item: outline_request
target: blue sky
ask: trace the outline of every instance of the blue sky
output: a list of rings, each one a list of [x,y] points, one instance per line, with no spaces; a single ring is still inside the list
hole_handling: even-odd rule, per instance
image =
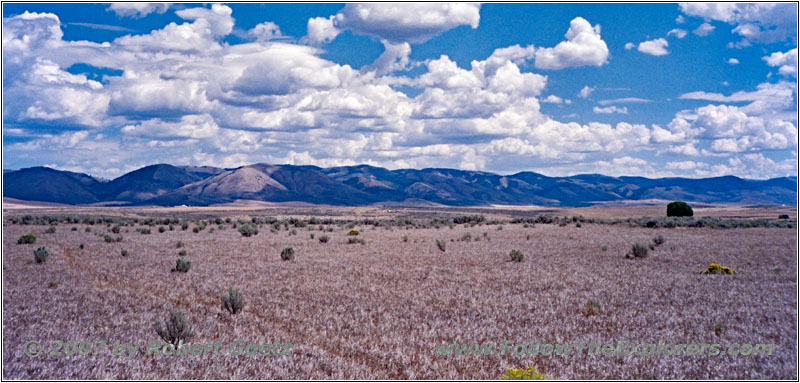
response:
[[[335,166],[365,163],[390,168],[446,167],[507,173],[534,171],[549,175],[600,173],[611,175],[706,177],[731,174],[752,179],[797,174],[797,15],[796,4],[663,4],[479,4],[475,3],[381,4],[8,4],[3,4],[3,160],[5,169],[43,165],[111,178],[142,166],[159,162],[233,167],[258,162]]]

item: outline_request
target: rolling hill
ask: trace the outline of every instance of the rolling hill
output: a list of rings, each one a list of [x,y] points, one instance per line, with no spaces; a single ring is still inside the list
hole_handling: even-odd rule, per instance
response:
[[[567,177],[550,177],[531,172],[502,175],[486,172],[436,168],[392,170],[365,165],[324,168],[312,166],[254,164],[231,169],[157,164],[144,167],[109,181],[100,180],[85,174],[40,167],[3,171],[4,197],[26,200],[69,204],[156,205],[163,206],[186,205],[207,205],[244,200],[279,202],[297,201],[318,204],[349,205],[430,203],[457,206],[496,204],[562,206],[584,206],[602,203],[658,199],[663,200],[681,200],[704,203],[769,204],[797,204],[797,180],[794,176],[765,180],[749,180],[731,176],[700,179],[676,178],[612,177],[596,174],[586,174]]]

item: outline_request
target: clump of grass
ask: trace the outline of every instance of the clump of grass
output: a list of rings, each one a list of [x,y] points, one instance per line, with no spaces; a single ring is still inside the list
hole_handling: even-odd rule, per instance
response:
[[[76,231],[79,229],[77,227],[73,227],[72,226],[71,231]]]
[[[176,266],[170,271],[175,272],[181,272],[185,273],[189,271],[190,270],[192,265],[191,261],[187,260],[183,257],[179,257],[176,261]]]
[[[607,249],[608,249],[606,245],[602,245],[601,248],[602,251],[607,251]]]
[[[128,250],[124,249],[122,249],[121,252],[121,256],[126,257],[130,254],[129,253]]]
[[[158,230],[160,234],[161,233],[164,233],[166,230],[167,229],[163,226],[159,226]]]
[[[157,334],[166,342],[176,345],[180,342],[185,343],[189,341],[194,335],[192,327],[187,318],[185,313],[176,309],[172,309],[169,313],[169,317],[165,319],[163,326],[160,321],[156,321],[153,327]]]
[[[446,242],[440,239],[436,239],[436,244],[440,251],[445,252],[446,250]]]
[[[185,246],[185,244],[181,241],[177,241],[176,246],[176,248],[180,248]]]
[[[717,337],[719,337],[723,335],[727,331],[727,327],[724,323],[720,322],[717,322],[711,326],[710,325],[711,329]]]
[[[36,263],[42,263],[46,262],[49,257],[49,253],[45,247],[40,247],[35,250],[34,251],[34,258]]]
[[[602,307],[600,303],[597,301],[591,300],[587,300],[585,307],[589,315],[592,315],[600,311],[601,311]]]
[[[515,249],[512,249],[510,253],[510,257],[512,262],[522,262],[524,258],[524,254],[519,250]]]
[[[363,238],[350,237],[352,238],[348,238],[348,244],[359,244],[359,243],[363,245],[367,243],[366,242]]]
[[[729,267],[723,266],[715,263],[711,263],[707,268],[700,271],[700,273],[705,275],[710,274],[736,274],[736,271],[735,271]]]
[[[59,286],[59,282],[56,281],[52,281],[48,283],[48,287],[51,288],[57,288]]]
[[[258,227],[252,224],[246,223],[240,226],[239,226],[238,230],[244,237],[248,237],[259,234],[258,233]]]
[[[665,243],[665,238],[661,235],[656,235],[652,240],[652,241],[655,246],[659,246]]]
[[[118,234],[120,233],[121,227],[119,224],[117,224],[113,226],[111,230],[113,233]]]
[[[181,249],[178,254],[180,255],[178,256],[186,256],[188,254],[187,250],[183,249]]]
[[[26,234],[19,237],[17,243],[20,244],[33,244],[36,242],[37,238],[34,234]]]
[[[499,378],[502,380],[546,380],[546,376],[538,372],[535,367],[528,367],[527,369],[519,368],[510,368]]]
[[[581,222],[576,222],[575,227],[577,228],[581,228],[582,226]]]
[[[294,256],[294,251],[293,247],[285,247],[281,252],[280,256],[283,261],[287,261],[294,260],[295,254]]]
[[[329,240],[329,236],[322,234],[324,235],[319,236],[318,239],[320,243],[327,243]]]
[[[221,294],[221,299],[223,304],[223,308],[233,315],[241,312],[245,304],[244,300],[242,295],[237,288],[233,287],[229,287],[228,291]]]
[[[467,242],[471,241],[471,237],[472,238],[470,233],[464,233],[461,238],[461,241],[465,241]]]
[[[499,231],[503,230],[503,226],[501,225],[500,224],[497,228],[498,232]]]
[[[147,235],[151,234],[151,232],[150,228],[137,228],[136,231],[137,231],[143,235]]]
[[[351,229],[347,234],[349,236],[356,236],[360,234],[359,230],[355,229]]]
[[[52,234],[56,232],[56,227],[54,226],[50,226],[45,232],[45,233]]]
[[[315,234],[314,233],[310,233],[310,239],[314,240],[313,239],[315,238]]]
[[[627,255],[626,253],[626,258],[644,258],[648,256],[649,251],[646,245],[637,242],[632,245],[631,249]]]

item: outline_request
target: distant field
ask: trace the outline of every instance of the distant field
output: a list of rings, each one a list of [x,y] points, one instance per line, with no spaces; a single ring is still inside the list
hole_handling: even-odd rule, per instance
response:
[[[562,209],[499,206],[482,208],[406,208],[248,205],[199,208],[81,208],[5,203],[3,231],[3,379],[498,379],[506,368],[532,366],[551,379],[797,379],[797,236],[795,207],[695,207],[695,216],[777,219],[779,214],[789,214],[794,228],[651,228],[575,222],[571,217],[622,218],[664,215],[664,206],[627,206]],[[293,344],[289,355],[113,356],[108,348],[96,355],[28,358],[22,350],[29,340],[41,340],[47,351],[52,340],[104,340],[145,345],[160,338],[152,328],[173,307],[184,311],[196,331],[191,343],[230,343],[238,339],[260,344],[278,342]],[[544,343],[565,343],[583,340],[606,343],[624,340],[637,343],[774,344],[773,355],[748,356],[516,355],[435,355],[439,343],[528,342],[534,339]],[[60,223],[48,234],[49,225],[10,224],[8,218],[25,215],[107,216],[129,224],[112,233],[113,224]],[[257,235],[244,238],[232,224],[253,216],[298,217],[303,224],[262,224]],[[238,287],[247,302],[243,312],[233,316],[222,308],[219,294],[230,285]],[[409,219],[405,226],[339,223],[308,224],[309,219]],[[634,242],[649,244],[659,234],[665,241],[642,259],[625,259]],[[508,220],[542,214],[571,218],[566,223],[511,224]],[[712,262],[733,268],[735,275],[699,275]],[[193,266],[187,273],[171,272],[182,249]],[[178,224],[144,225],[147,218],[187,220],[186,231]],[[483,223],[451,224],[453,216],[484,215]],[[45,245],[51,257],[43,264],[34,263],[33,251]],[[281,261],[281,249],[293,246],[295,261]],[[31,233],[37,237],[36,244],[16,244],[19,236]],[[510,262],[509,251],[519,248],[525,256],[521,263]],[[103,235],[122,236],[122,242],[105,242]],[[215,216],[232,220],[221,225],[208,220]],[[348,244],[349,238],[362,238],[365,244]],[[347,236],[351,228],[361,231],[357,236]],[[202,219],[206,228],[194,232]],[[136,232],[146,227],[152,234]]]

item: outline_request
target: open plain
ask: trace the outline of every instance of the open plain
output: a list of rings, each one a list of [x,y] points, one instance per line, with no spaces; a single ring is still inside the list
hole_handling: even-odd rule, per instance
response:
[[[499,207],[479,209],[345,208],[300,206],[183,208],[165,209],[42,207],[19,205],[3,213],[3,379],[497,379],[507,368],[534,367],[549,379],[797,379],[797,233],[795,208],[703,207],[695,214],[743,220],[789,214],[790,227],[643,227],[626,223],[592,222],[589,218],[663,216],[663,206],[554,209]],[[437,343],[494,343],[500,346],[505,342],[571,343],[576,341],[693,344],[774,344],[772,355],[644,355],[524,355],[508,351],[503,355],[436,355]],[[147,355],[144,350],[151,341],[161,341],[152,324],[165,318],[172,307],[184,311],[196,334],[189,343],[231,345],[236,339],[255,344],[292,344],[289,355],[232,355],[226,350],[217,355]],[[133,356],[116,356],[108,346],[93,355],[49,356],[53,340],[137,344],[141,350]],[[232,285],[244,294],[245,310],[233,316],[222,307],[220,293]],[[9,219],[26,216],[80,216],[77,223],[19,224]],[[625,258],[635,241],[648,244],[659,235],[665,240],[642,258]],[[702,275],[698,272],[713,262],[736,270],[736,275]],[[246,238],[235,227],[254,219],[261,223],[258,234]],[[182,249],[193,265],[187,273],[171,272]],[[23,349],[28,341],[41,340],[44,354],[31,359]],[[34,250],[44,245],[51,255],[45,263],[34,262]],[[552,223],[527,223],[541,214],[557,217]],[[17,244],[18,238],[28,233],[37,236],[35,244]],[[281,261],[281,249],[293,247],[295,260]],[[509,253],[514,248],[525,254],[522,262],[510,262]],[[454,217],[479,215],[484,219],[453,224]],[[103,217],[111,221],[85,223],[85,217]],[[121,242],[107,242],[103,236],[122,237]],[[358,237],[365,243],[348,243]]]

